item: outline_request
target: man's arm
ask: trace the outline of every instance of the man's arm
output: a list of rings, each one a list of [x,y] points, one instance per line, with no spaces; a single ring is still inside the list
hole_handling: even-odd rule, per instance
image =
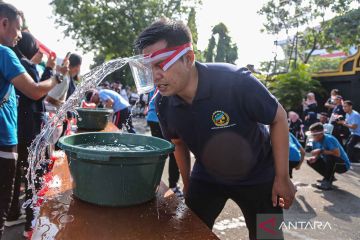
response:
[[[287,209],[291,206],[295,195],[295,188],[290,180],[288,171],[289,167],[288,164],[289,149],[289,145],[288,126],[286,113],[282,106],[278,104],[276,115],[270,127],[271,140],[272,144],[274,160],[275,168],[275,178],[272,193],[272,197],[273,205],[276,206],[278,197],[280,198],[279,205]]]
[[[23,93],[25,95],[30,98],[34,100],[38,100],[47,94],[58,82],[55,78],[51,78],[47,80],[38,83],[34,82],[34,81],[28,73],[22,73],[11,80],[11,82],[15,87],[17,89]]]
[[[181,174],[184,186],[183,190],[185,197],[189,186],[190,176],[190,170],[191,166],[190,157],[190,152],[186,144],[180,139],[171,139],[171,140],[175,146],[175,149],[174,154],[180,173]]]
[[[359,126],[356,124],[350,124],[345,121],[339,121],[339,123],[348,128],[353,129],[355,129]]]
[[[301,156],[299,164],[294,168],[297,170],[299,170],[305,158],[305,155],[306,153],[303,147],[300,147],[300,150],[299,148]]]

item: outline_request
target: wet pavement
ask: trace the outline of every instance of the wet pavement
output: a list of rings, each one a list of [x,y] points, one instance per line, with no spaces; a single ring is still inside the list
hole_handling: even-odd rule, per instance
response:
[[[344,174],[340,175],[336,175],[337,180],[334,184],[334,189],[330,191],[323,191],[315,188],[316,180],[321,179],[321,176],[304,164],[299,171],[294,170],[294,176],[293,181],[297,188],[296,198],[291,208],[284,211],[285,220],[298,221],[297,229],[293,226],[284,227],[285,239],[297,240],[306,239],[325,239],[329,240],[336,239],[360,239],[360,164],[353,165],[351,170]],[[248,235],[244,219],[240,210],[234,202],[229,200],[224,209],[216,221],[213,230],[218,237],[223,240],[233,240],[248,239]],[[7,228],[2,240],[15,240],[22,239],[22,234],[24,225],[20,225],[15,227]],[[150,134],[149,130],[143,118],[135,118],[134,125],[138,133],[143,134]],[[162,178],[163,182],[166,183],[168,178],[167,171],[168,167],[166,163]]]

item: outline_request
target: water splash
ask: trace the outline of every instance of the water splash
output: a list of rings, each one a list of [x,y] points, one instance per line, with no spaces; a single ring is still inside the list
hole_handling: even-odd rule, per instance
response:
[[[38,191],[45,185],[42,182],[38,183],[37,170],[43,169],[41,165],[50,161],[45,156],[46,149],[55,130],[57,125],[62,124],[67,112],[76,112],[75,108],[78,106],[82,98],[87,91],[95,87],[109,74],[123,67],[129,62],[129,58],[117,58],[101,65],[93,69],[85,75],[73,94],[69,98],[58,110],[55,116],[50,119],[44,126],[41,131],[36,137],[29,148],[29,153],[28,157],[29,167],[26,177],[33,196],[32,201],[27,201],[26,204],[31,204],[34,211],[34,220],[36,220],[39,216],[41,202],[44,198],[37,196]],[[40,186],[35,187],[35,183]]]

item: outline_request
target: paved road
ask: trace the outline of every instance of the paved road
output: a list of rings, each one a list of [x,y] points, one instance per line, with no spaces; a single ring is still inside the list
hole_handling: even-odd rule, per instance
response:
[[[293,181],[297,188],[296,198],[291,208],[284,211],[285,220],[298,221],[298,229],[296,230],[291,226],[284,230],[285,238],[290,240],[317,239],[338,240],[353,239],[360,240],[360,165],[352,166],[351,170],[344,174],[335,176],[338,180],[334,183],[335,189],[331,191],[323,191],[315,188],[316,180],[322,177],[304,163],[300,170],[294,170],[294,176]],[[243,216],[239,208],[233,201],[229,200],[224,209],[216,221],[213,230],[221,240],[233,240],[248,239],[248,234]],[[145,124],[144,120],[137,119],[136,126],[142,133],[149,134],[149,128],[144,128]],[[166,183],[168,178],[167,169],[167,164],[164,169],[162,180]],[[302,225],[304,229],[299,229]],[[323,224],[322,226],[318,225],[313,224]]]
[[[285,239],[295,240],[312,239],[341,240],[352,239],[360,239],[360,166],[353,166],[351,170],[342,175],[336,175],[335,189],[331,191],[321,191],[312,185],[321,177],[305,164],[299,171],[295,171],[293,181],[297,187],[298,191],[293,206],[284,213],[285,219],[299,222],[298,229],[290,226],[292,229],[284,230],[285,235]],[[234,202],[229,200],[216,222],[213,230],[221,240],[236,240],[247,239],[247,231],[242,213]],[[3,240],[14,240],[21,239],[21,234],[23,226],[18,226],[6,230]],[[133,121],[138,133],[146,134],[150,134],[144,119],[136,119]],[[168,179],[166,163],[162,179],[166,184]],[[317,225],[317,230],[313,229],[315,221],[324,225]],[[299,229],[302,224],[303,229]]]

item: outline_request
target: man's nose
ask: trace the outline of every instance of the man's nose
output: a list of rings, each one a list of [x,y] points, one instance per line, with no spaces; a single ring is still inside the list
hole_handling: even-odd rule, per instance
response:
[[[157,83],[161,78],[162,80],[162,76],[163,76],[161,72],[162,71],[156,70],[158,69],[153,69],[153,73],[154,83]]]

